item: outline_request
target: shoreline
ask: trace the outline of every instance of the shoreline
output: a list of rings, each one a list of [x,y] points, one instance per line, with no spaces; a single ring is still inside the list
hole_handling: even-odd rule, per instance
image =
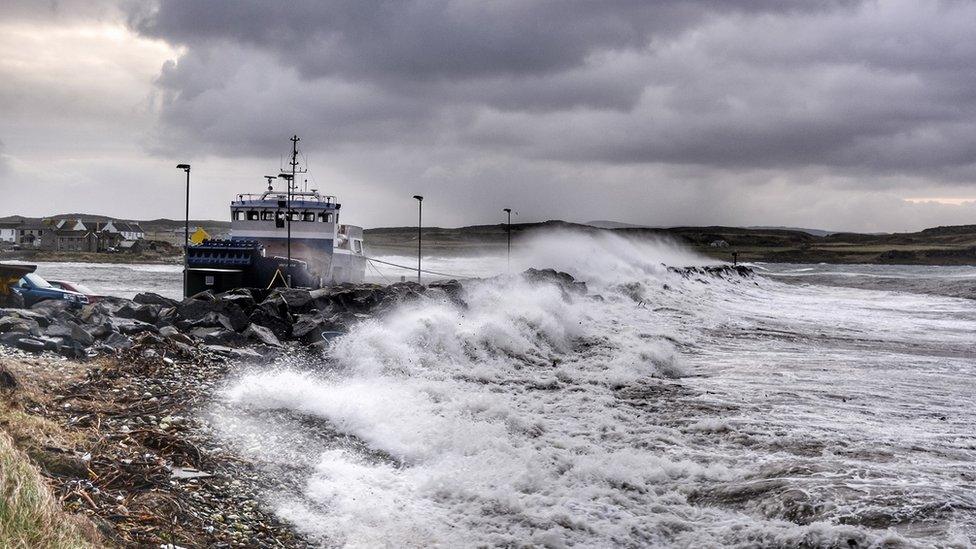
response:
[[[259,499],[260,479],[247,461],[222,447],[200,416],[200,407],[215,397],[213,391],[233,370],[253,363],[236,363],[209,355],[186,356],[176,348],[146,337],[118,355],[86,361],[65,359],[52,354],[35,355],[0,350],[6,369],[17,385],[5,398],[0,411],[0,423],[33,465],[37,467],[65,512],[90,523],[98,534],[94,544],[153,546],[172,544],[180,546],[277,547],[307,548],[315,546],[272,513]],[[33,424],[45,424],[44,437],[37,438]]]

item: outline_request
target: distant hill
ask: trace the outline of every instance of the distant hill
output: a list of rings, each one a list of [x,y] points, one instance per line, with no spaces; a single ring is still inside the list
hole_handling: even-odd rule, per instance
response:
[[[595,220],[586,222],[585,225],[605,229],[635,228],[654,228],[650,226],[634,224],[608,220]]]
[[[634,224],[608,220],[587,221],[585,224],[594,227],[606,229],[654,228],[666,228],[662,226],[654,226]],[[761,230],[770,229],[790,231],[802,232],[817,236],[826,236],[837,232],[819,229],[812,229],[782,226],[749,226],[743,228]]]
[[[80,219],[93,220],[98,222],[119,221],[138,222],[146,232],[172,230],[184,227],[185,219],[174,220],[164,218],[149,220],[139,220],[128,218],[117,218],[108,216],[82,213],[66,213],[34,218],[16,215],[0,217],[0,223],[8,222],[40,221],[44,219]],[[199,226],[209,228],[230,230],[230,222],[224,221],[191,219],[189,222],[191,226]]]

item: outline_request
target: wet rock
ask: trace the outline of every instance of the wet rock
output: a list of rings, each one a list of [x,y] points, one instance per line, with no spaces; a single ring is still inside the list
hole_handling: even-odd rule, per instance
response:
[[[118,333],[112,333],[103,342],[105,345],[114,349],[128,349],[134,346],[133,340],[128,336]]]
[[[113,313],[102,303],[95,303],[84,306],[78,314],[77,317],[80,321],[86,324],[95,325],[101,324]]]
[[[154,325],[134,319],[130,319],[113,317],[110,321],[113,331],[116,331],[125,335],[134,335],[146,332],[157,332],[158,330]]]
[[[102,322],[102,323],[89,328],[87,330],[94,338],[101,339],[106,337],[113,332],[113,327],[111,323],[107,321]]]
[[[249,316],[257,305],[257,301],[253,290],[248,288],[239,288],[222,293],[217,295],[216,298],[222,301],[235,304],[241,308]]]
[[[0,317],[12,317],[36,321],[41,328],[48,326],[50,323],[51,319],[42,312],[35,311],[28,309],[13,309],[5,308],[0,310]]]
[[[250,324],[246,330],[242,334],[244,338],[258,341],[266,345],[274,347],[280,347],[281,345],[280,341],[270,329],[265,327],[254,324]]]
[[[312,305],[313,301],[310,291],[305,289],[291,288],[278,288],[271,293],[263,303],[270,302],[279,302],[284,303],[290,313],[295,314],[306,311]]]
[[[282,317],[274,306],[266,307],[259,305],[251,314],[248,319],[250,324],[254,324],[268,328],[280,339],[286,339],[290,338],[292,330],[292,325],[290,321]]]
[[[73,322],[72,321],[69,325],[71,329],[70,337],[72,340],[85,347],[92,345],[94,343],[95,339],[93,335],[79,325]]]
[[[115,313],[117,317],[133,319],[150,324],[154,324],[157,320],[163,307],[157,304],[150,304],[142,305],[135,303],[127,303],[118,309]]]
[[[576,281],[574,277],[567,273],[554,270],[555,269],[545,269],[541,270],[530,268],[522,273],[523,278],[530,282],[537,283],[551,283],[556,285],[568,293],[580,295],[586,294],[587,290],[585,282]]]
[[[192,337],[202,340],[205,344],[226,346],[233,345],[243,345],[246,341],[245,336],[234,331],[219,327],[202,327],[193,329],[190,333]]]
[[[137,294],[133,299],[133,301],[138,304],[145,305],[157,305],[164,308],[176,307],[179,302],[173,299],[168,298],[155,293],[148,292]]]
[[[179,304],[176,309],[176,314],[179,319],[192,322],[202,320],[212,314],[219,314],[224,316],[234,331],[240,331],[246,328],[249,324],[247,316],[239,305],[228,301],[216,300],[211,294],[209,299],[188,298]]]
[[[320,314],[301,315],[292,328],[292,338],[312,343],[322,340],[322,332],[345,332],[349,324],[357,320],[354,314],[337,314],[326,317]]]
[[[40,335],[40,325],[34,319],[26,319],[15,316],[5,316],[0,319],[0,333],[16,333]]]
[[[65,312],[72,308],[72,304],[65,300],[60,300],[48,299],[34,304],[31,308],[31,310],[44,314],[49,317],[55,316],[59,313]]]
[[[243,359],[251,358],[256,359],[263,358],[261,354],[252,349],[244,348],[237,349],[225,346],[208,344],[201,347],[202,350],[214,353],[218,355],[232,358]]]
[[[185,345],[192,346],[194,341],[188,336],[180,332],[176,327],[171,326],[167,326],[159,329],[159,335],[171,341],[181,343]]]
[[[20,337],[14,342],[14,346],[20,349],[31,352],[42,352],[46,349],[45,342],[41,341],[41,340],[29,337]]]

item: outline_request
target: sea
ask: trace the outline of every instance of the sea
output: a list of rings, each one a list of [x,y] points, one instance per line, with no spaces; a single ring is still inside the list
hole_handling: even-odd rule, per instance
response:
[[[679,269],[715,263],[667,241],[635,241],[611,234],[549,232],[521,243],[512,256],[425,257],[424,269],[465,279],[460,304],[439,290],[359,323],[319,354],[291,354],[228,379],[204,413],[221,443],[254,461],[266,479],[264,498],[278,515],[324,547],[971,547],[976,535],[976,267],[754,264],[752,276],[713,276]],[[41,276],[71,278],[97,289],[127,297],[141,290],[178,295],[180,266],[61,264],[41,264]],[[526,280],[517,273],[529,267],[558,269],[587,284],[585,296]],[[378,264],[369,274],[377,282],[415,279],[416,272]],[[415,257],[382,256],[389,263],[413,265]]]

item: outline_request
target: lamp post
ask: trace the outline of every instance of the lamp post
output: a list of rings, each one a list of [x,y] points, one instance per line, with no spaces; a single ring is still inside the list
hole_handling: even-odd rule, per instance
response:
[[[187,294],[188,289],[187,284],[188,256],[189,234],[189,210],[190,188],[190,172],[191,166],[188,164],[179,164],[176,167],[185,171],[186,177],[186,189],[185,212],[185,230],[184,253],[183,288],[184,297],[188,297]]]
[[[287,184],[286,218],[287,232],[286,244],[287,254],[287,284],[289,288],[292,284],[291,237],[291,202],[292,186],[294,178],[294,174],[290,173],[280,173],[278,177],[285,179]]]
[[[511,208],[504,208],[503,211],[507,213],[507,261],[508,265],[507,268],[510,272],[511,244]]]
[[[421,268],[422,246],[422,206],[423,196],[419,195],[415,195],[412,197],[418,201],[418,260],[417,275],[418,283],[421,283]]]

